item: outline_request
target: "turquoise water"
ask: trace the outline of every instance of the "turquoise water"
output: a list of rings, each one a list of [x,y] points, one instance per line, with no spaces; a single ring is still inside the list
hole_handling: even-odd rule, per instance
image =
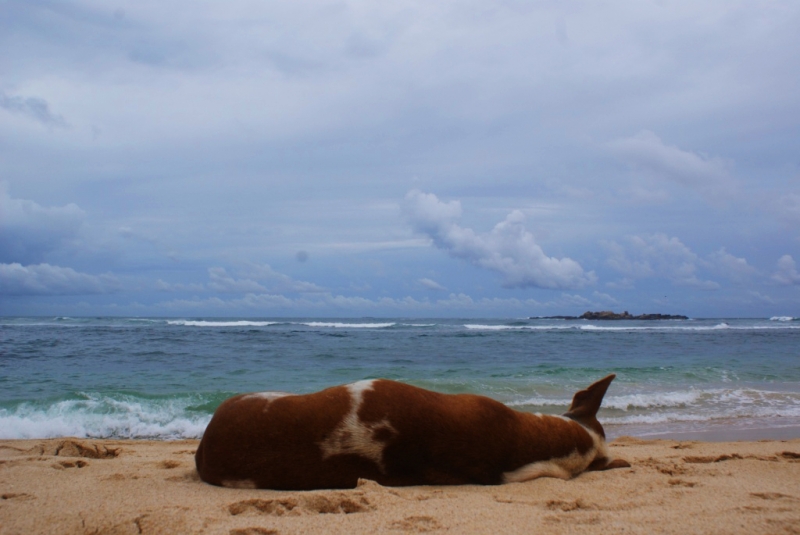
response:
[[[386,377],[443,392],[467,392],[488,395],[521,411],[564,413],[575,391],[612,372],[618,376],[607,394],[600,417],[609,435],[673,433],[713,429],[775,428],[800,426],[800,322],[795,318],[604,322],[580,320],[370,319],[336,320],[313,319],[115,318],[0,318],[0,438],[32,438],[64,436],[174,439],[201,436],[216,406],[224,399],[239,392],[273,390],[302,393],[367,378]]]

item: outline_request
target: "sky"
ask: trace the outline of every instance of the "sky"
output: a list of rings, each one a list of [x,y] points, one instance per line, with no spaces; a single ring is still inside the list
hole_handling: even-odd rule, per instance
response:
[[[0,0],[0,315],[94,315],[214,317],[518,317],[580,314],[588,310],[684,314],[694,317],[800,317],[800,19],[800,3],[793,1],[487,1],[298,1]]]

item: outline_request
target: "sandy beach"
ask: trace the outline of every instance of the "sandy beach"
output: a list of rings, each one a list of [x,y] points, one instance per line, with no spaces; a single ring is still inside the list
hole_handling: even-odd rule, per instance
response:
[[[631,461],[631,468],[583,474],[569,481],[548,478],[501,486],[420,487],[388,488],[363,479],[357,489],[292,492],[216,488],[201,482],[196,474],[193,455],[198,441],[156,441],[69,439],[0,441],[0,534],[60,533],[146,534],[157,533],[199,533],[237,535],[313,533],[339,533],[348,534],[422,532],[479,533],[800,533],[800,439],[729,442],[654,440],[620,437],[610,444],[613,456]]]

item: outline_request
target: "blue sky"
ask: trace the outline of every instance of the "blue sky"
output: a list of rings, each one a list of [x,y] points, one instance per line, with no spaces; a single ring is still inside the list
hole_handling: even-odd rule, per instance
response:
[[[1,0],[0,21],[0,314],[184,316],[519,316],[569,314],[601,309],[678,313],[699,317],[800,315],[800,5],[796,2],[525,1],[393,2],[304,1],[282,2],[29,1]]]

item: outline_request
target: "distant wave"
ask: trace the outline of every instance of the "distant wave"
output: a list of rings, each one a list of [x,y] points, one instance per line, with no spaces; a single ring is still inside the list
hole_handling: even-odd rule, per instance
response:
[[[623,425],[634,424],[661,424],[673,422],[699,422],[735,418],[800,418],[800,393],[765,391],[747,388],[740,389],[718,389],[626,394],[614,396],[607,396],[603,402],[601,419],[603,423]],[[507,403],[507,405],[533,411],[539,410],[564,412],[569,406],[572,400],[533,397]]]
[[[378,329],[391,327],[397,324],[393,322],[375,323],[324,322],[318,321],[299,322],[293,321],[287,321],[283,322],[277,321],[223,320],[168,320],[166,324],[181,326],[206,327],[264,327],[276,325],[300,325],[315,328],[369,328]]]
[[[330,328],[369,328],[378,329],[391,327],[397,324],[393,322],[385,323],[357,323],[335,322],[302,322],[297,324],[311,327]]]
[[[172,325],[206,327],[260,327],[274,325],[278,324],[280,322],[268,321],[247,321],[243,320],[237,321],[219,321],[187,320],[168,320],[167,324]]]
[[[603,402],[603,409],[616,409],[626,411],[634,409],[640,409],[662,407],[683,407],[695,402],[702,396],[704,392],[687,391],[689,392],[670,392],[651,394],[634,394],[618,396],[607,396]],[[563,407],[568,408],[571,403],[571,399],[559,399],[534,397],[507,403],[508,406],[517,407],[533,406],[538,407]]]
[[[478,324],[465,324],[464,327],[469,330],[488,330],[492,331],[513,330],[554,330],[579,329],[581,326],[573,325],[514,325],[502,324],[498,325]]]
[[[789,316],[774,316],[770,318],[770,321],[787,322],[795,321],[800,320],[800,318],[797,318]]]

